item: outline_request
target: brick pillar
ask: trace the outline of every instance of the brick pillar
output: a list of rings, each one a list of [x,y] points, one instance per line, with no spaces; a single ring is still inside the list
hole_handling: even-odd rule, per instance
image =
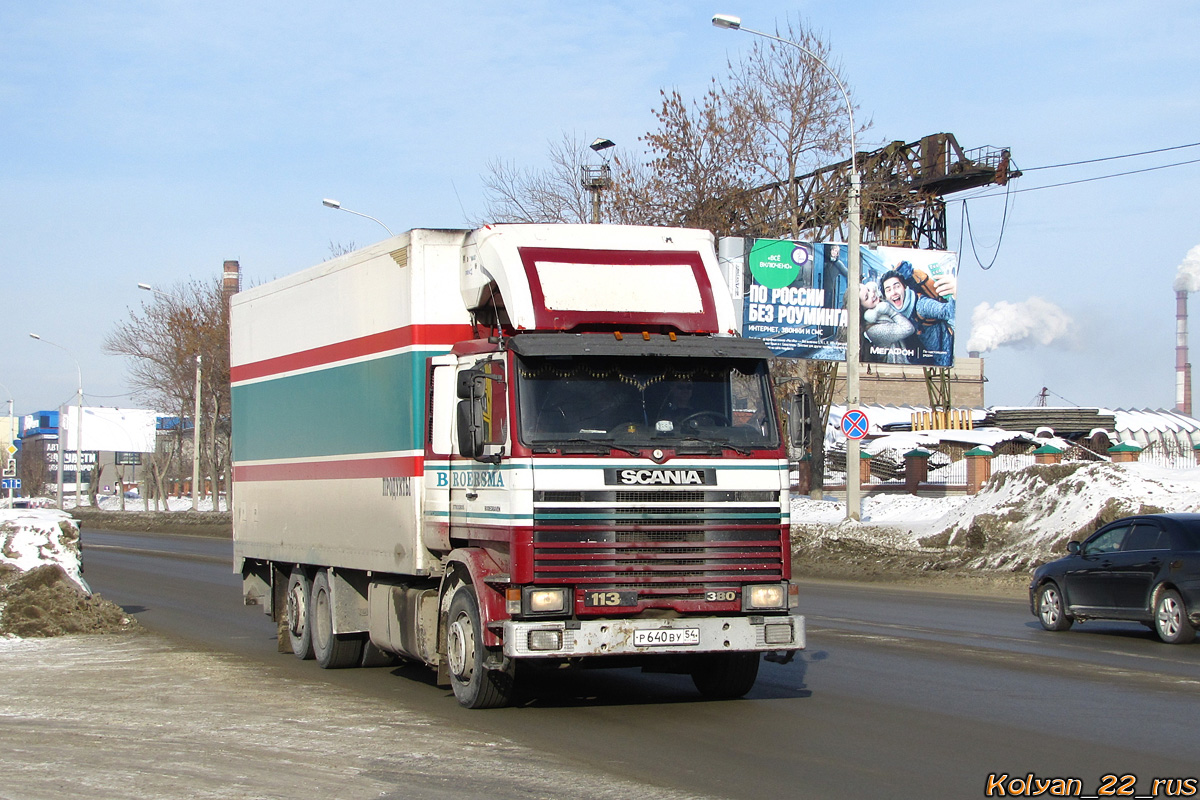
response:
[[[1200,444],[1194,446],[1193,450],[1195,455],[1195,457],[1197,464],[1200,464]]]
[[[1114,463],[1121,463],[1138,462],[1142,448],[1134,443],[1123,442],[1113,447],[1109,447],[1108,452]]]
[[[991,460],[993,456],[992,448],[985,446],[980,446],[968,451],[964,454],[967,462],[967,494],[972,495],[977,494],[983,485],[990,479],[991,471]]]
[[[860,477],[860,484],[869,484],[871,481],[871,470],[870,455],[864,451],[860,451],[860,467],[859,471]]]
[[[1064,451],[1051,445],[1044,445],[1034,450],[1035,459],[1035,463],[1040,464],[1057,464],[1062,462],[1062,456]]]
[[[905,488],[908,493],[916,495],[921,484],[925,482],[928,476],[928,459],[931,453],[920,448],[905,453]]]

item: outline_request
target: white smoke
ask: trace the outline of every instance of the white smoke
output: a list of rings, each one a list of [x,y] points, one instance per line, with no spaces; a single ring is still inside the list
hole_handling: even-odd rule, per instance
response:
[[[1028,348],[1037,345],[1047,346],[1066,337],[1075,321],[1064,311],[1054,304],[1039,297],[1032,297],[1020,303],[998,301],[994,305],[986,302],[979,304],[972,313],[971,335],[967,345],[968,351],[988,352],[1005,345],[1021,348]]]
[[[1179,264],[1173,286],[1175,291],[1195,292],[1200,290],[1200,244],[1189,250],[1182,262]]]

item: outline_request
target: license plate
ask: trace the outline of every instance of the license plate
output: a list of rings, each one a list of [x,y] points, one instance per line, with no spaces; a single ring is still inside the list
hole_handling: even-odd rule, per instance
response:
[[[673,646],[687,646],[700,644],[700,628],[662,628],[653,630],[638,630],[634,632],[634,645],[638,647]]]

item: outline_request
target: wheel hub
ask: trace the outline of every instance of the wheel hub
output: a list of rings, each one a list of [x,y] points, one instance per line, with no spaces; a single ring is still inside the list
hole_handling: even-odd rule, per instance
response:
[[[461,615],[449,626],[447,638],[447,656],[451,673],[456,677],[462,680],[469,680],[473,671],[471,665],[474,648],[474,635],[470,619],[465,615]]]
[[[1159,606],[1158,617],[1158,622],[1160,630],[1168,636],[1173,636],[1177,633],[1180,626],[1180,610],[1173,598],[1165,598]]]
[[[301,636],[304,631],[304,595],[302,587],[296,584],[288,594],[286,612],[289,629],[295,636]]]

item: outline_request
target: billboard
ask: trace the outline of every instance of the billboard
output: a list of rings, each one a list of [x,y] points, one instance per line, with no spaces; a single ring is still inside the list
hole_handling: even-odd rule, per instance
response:
[[[844,361],[846,356],[846,329],[847,247],[840,243],[816,243],[768,239],[722,239],[720,246],[721,260],[741,308],[742,336],[761,339],[780,357]],[[953,365],[957,256],[954,252],[864,245],[861,251],[860,326],[862,337],[860,350],[862,362],[948,367]]]

